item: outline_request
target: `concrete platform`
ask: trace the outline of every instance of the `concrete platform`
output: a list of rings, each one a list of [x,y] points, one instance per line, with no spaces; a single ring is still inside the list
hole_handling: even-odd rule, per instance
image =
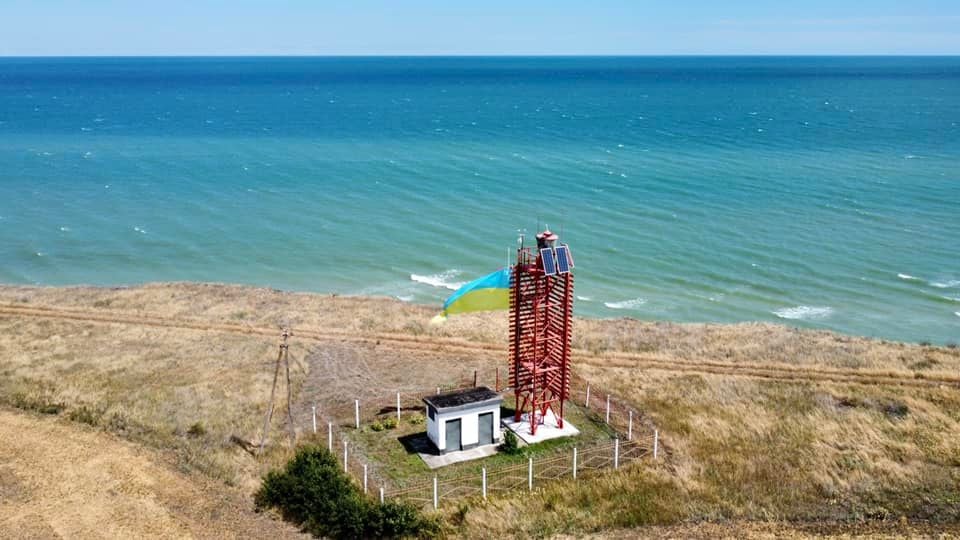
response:
[[[401,442],[408,452],[416,453],[431,470],[456,463],[478,459],[491,456],[498,452],[498,444],[479,446],[468,450],[448,453],[443,455],[438,454],[425,432],[401,438]]]
[[[512,431],[526,444],[534,444],[548,440],[557,438],[574,436],[580,433],[569,421],[564,421],[564,425],[562,429],[557,426],[557,421],[556,417],[552,411],[548,410],[547,414],[543,417],[539,419],[541,423],[537,426],[536,435],[530,435],[529,413],[522,414],[520,422],[514,422],[512,417],[502,420],[503,426]]]

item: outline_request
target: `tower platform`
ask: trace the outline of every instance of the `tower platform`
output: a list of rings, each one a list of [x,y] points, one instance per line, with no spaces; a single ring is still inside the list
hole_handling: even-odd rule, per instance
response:
[[[531,434],[529,419],[530,413],[522,413],[520,422],[515,422],[512,415],[505,417],[502,422],[503,426],[513,432],[519,438],[527,444],[534,444],[548,440],[557,438],[574,436],[580,433],[566,418],[563,423],[563,428],[559,428],[556,416],[552,410],[548,409],[546,415],[540,418],[541,422],[537,427],[535,434]]]

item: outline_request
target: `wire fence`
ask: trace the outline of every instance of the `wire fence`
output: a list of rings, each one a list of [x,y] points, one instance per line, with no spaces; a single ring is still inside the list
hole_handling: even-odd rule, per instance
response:
[[[576,377],[572,380],[570,400],[587,412],[590,421],[608,427],[609,438],[573,447],[566,447],[530,457],[525,462],[510,463],[470,470],[440,471],[399,482],[390,479],[388,465],[369,458],[363,452],[363,448],[350,442],[350,432],[374,422],[396,417],[397,422],[425,414],[422,399],[428,395],[475,386],[478,378],[475,372],[473,377],[465,377],[458,384],[418,391],[392,392],[385,391],[350,403],[325,404],[321,407],[313,406],[310,430],[321,440],[325,431],[327,446],[366,494],[381,500],[398,499],[426,508],[437,508],[443,503],[467,497],[486,498],[491,495],[535,489],[561,479],[577,479],[605,470],[615,469],[643,459],[657,460],[661,451],[658,431],[650,420],[628,404],[605,390]],[[503,393],[509,388],[496,388]]]

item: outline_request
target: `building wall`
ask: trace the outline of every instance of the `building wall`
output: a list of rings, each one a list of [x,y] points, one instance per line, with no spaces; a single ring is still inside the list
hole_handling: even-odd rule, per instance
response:
[[[438,411],[432,421],[427,411],[427,435],[441,451],[446,451],[446,420],[452,420],[461,419],[461,440],[464,447],[478,444],[479,438],[479,415],[488,412],[493,412],[494,444],[499,443],[501,438],[500,423],[500,407],[499,404],[487,405],[473,409],[462,410],[444,413]]]

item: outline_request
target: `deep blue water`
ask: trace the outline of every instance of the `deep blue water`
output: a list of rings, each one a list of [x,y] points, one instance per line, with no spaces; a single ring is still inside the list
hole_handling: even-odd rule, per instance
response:
[[[384,295],[438,305],[453,286],[502,266],[520,228],[532,236],[539,223],[561,231],[577,256],[577,312],[589,316],[720,322],[762,320],[914,341],[960,342],[960,58],[708,58],[178,58],[0,59],[0,282],[52,284],[129,284],[149,281],[195,280],[249,283],[289,289]]]

